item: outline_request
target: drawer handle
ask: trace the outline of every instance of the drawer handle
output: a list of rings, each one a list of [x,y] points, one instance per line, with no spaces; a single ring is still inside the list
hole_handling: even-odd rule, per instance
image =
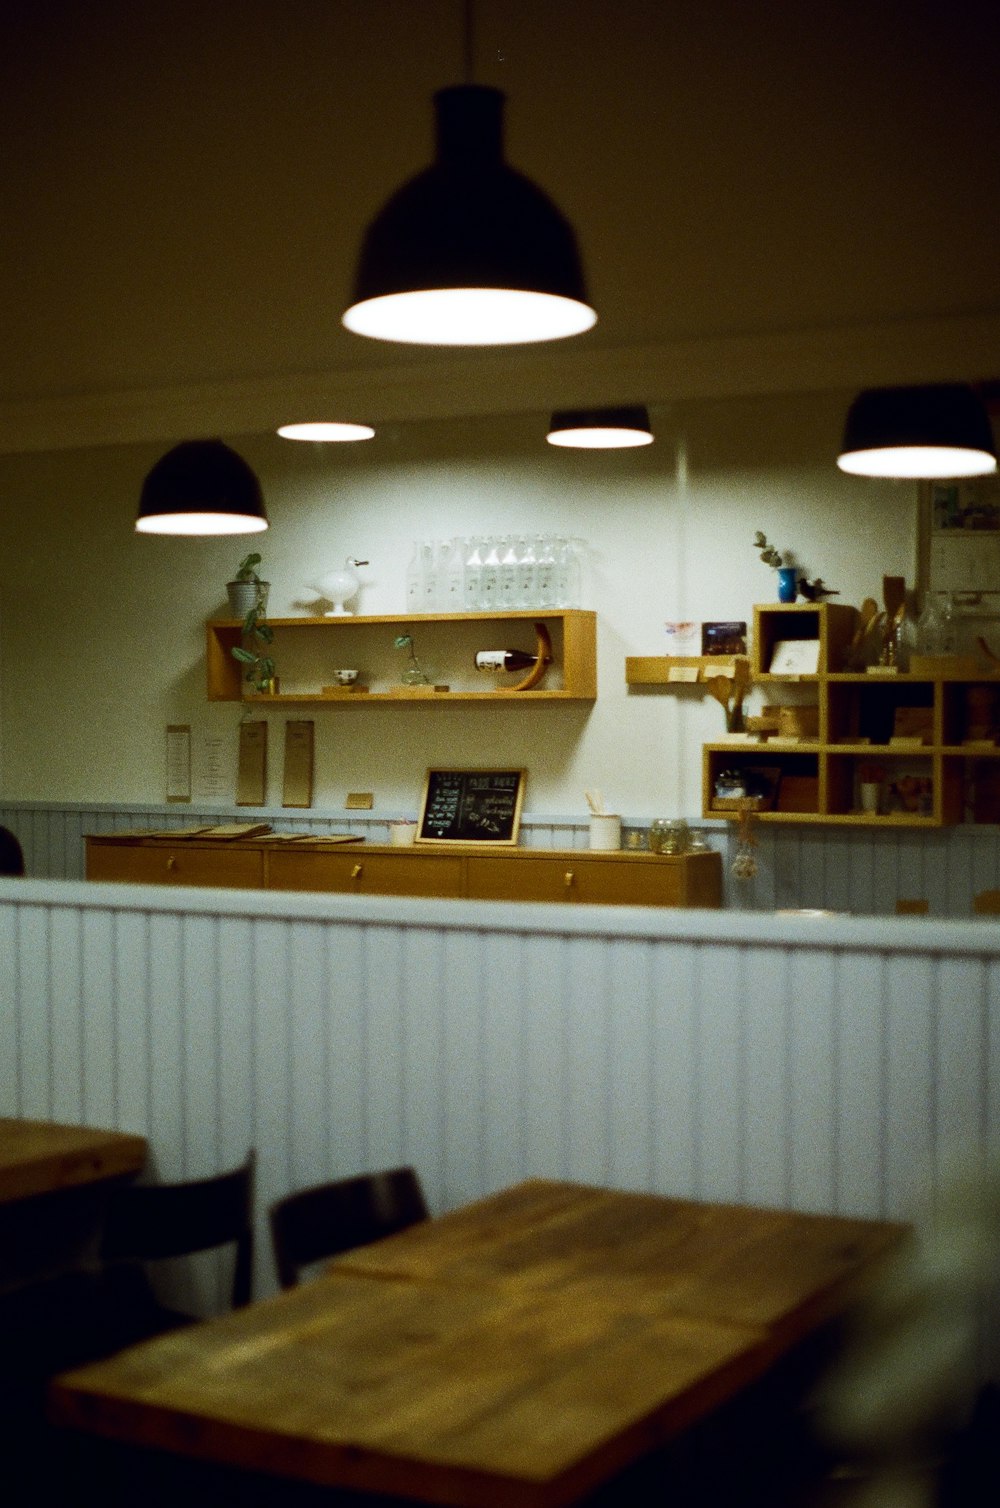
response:
[[[575,882],[575,872],[571,870],[565,873],[564,878],[564,887],[567,889],[571,888]]]
[[[177,868],[177,860],[173,855],[167,857],[166,867],[169,872]]]
[[[363,865],[360,863],[356,863],[351,872],[351,879],[354,880],[358,879],[361,875],[363,870]]]

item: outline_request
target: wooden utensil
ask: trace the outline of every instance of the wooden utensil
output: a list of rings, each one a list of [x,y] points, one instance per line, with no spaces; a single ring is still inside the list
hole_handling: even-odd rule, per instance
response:
[[[887,621],[887,625],[891,626],[900,608],[905,606],[905,577],[884,575],[883,580],[883,599]]]
[[[871,625],[878,616],[879,612],[876,601],[868,596],[862,603],[859,609],[855,629],[848,650],[848,665],[856,665],[862,659],[862,648]]]

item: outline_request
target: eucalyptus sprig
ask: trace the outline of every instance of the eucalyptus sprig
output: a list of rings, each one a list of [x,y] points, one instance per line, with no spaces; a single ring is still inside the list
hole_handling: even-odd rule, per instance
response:
[[[755,533],[753,542],[754,546],[759,552],[759,558],[767,565],[777,569],[781,568],[784,563],[784,555],[777,548],[770,544],[763,533],[759,530]]]

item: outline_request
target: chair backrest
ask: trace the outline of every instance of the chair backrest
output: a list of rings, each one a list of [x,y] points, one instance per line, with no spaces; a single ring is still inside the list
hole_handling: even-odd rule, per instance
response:
[[[980,892],[973,897],[973,914],[990,915],[1000,913],[1000,890],[993,889]]]
[[[386,1237],[428,1218],[429,1213],[418,1176],[412,1167],[403,1167],[318,1185],[293,1193],[276,1202],[269,1211],[271,1231],[279,1282],[284,1289],[298,1284],[301,1270],[318,1261]]]
[[[110,1198],[102,1240],[101,1255],[105,1262],[141,1262],[196,1253],[232,1243],[236,1245],[232,1298],[233,1308],[248,1304],[251,1298],[255,1153],[251,1149],[244,1164],[235,1170],[203,1179],[164,1185],[126,1185],[116,1188]]]

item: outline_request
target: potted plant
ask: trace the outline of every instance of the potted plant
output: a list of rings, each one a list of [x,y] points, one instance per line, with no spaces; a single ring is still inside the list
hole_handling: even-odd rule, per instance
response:
[[[775,569],[778,577],[778,601],[784,603],[794,603],[798,590],[799,571],[791,562],[791,555],[787,552],[781,552],[769,542],[763,532],[756,531],[753,543],[763,563]]]
[[[275,691],[275,662],[268,651],[273,639],[273,631],[266,620],[267,598],[269,583],[261,581],[256,569],[262,559],[259,553],[250,553],[240,563],[235,580],[227,585],[234,614],[242,617],[241,644],[232,648],[232,656],[246,667],[245,679],[258,693],[267,694]],[[244,588],[246,595],[234,600],[234,588]],[[237,599],[243,608],[243,613],[236,612]]]
[[[236,618],[244,619],[252,609],[266,607],[267,594],[269,590],[269,583],[261,580],[257,570],[262,558],[259,553],[253,552],[246,555],[239,565],[235,576],[227,585],[227,591],[231,613]]]

